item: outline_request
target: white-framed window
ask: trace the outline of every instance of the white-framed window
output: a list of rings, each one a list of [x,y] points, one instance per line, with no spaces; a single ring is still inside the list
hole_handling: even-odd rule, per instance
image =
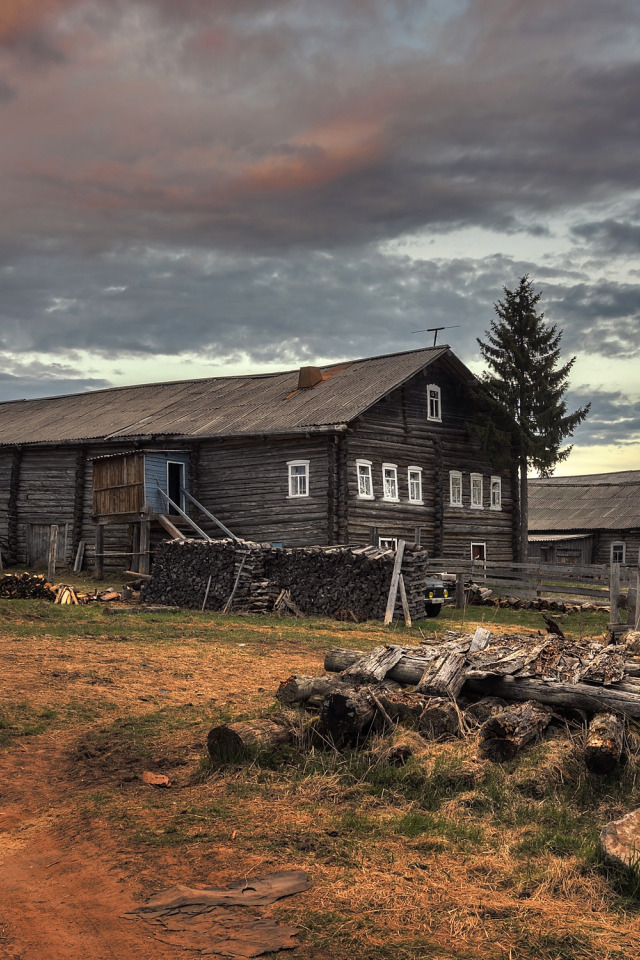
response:
[[[399,500],[398,493],[397,465],[389,463],[382,463],[383,481],[383,500],[396,502]]]
[[[288,477],[289,497],[294,498],[309,497],[309,460],[295,460],[287,462],[288,470]]]
[[[363,499],[374,499],[372,477],[372,462],[368,460],[358,459],[356,463],[358,491],[358,498]]]
[[[615,563],[624,564],[626,561],[626,543],[623,541],[619,541],[611,543],[611,563]]]
[[[486,542],[471,542],[471,560],[475,562],[486,562]]]
[[[450,481],[450,506],[462,506],[462,473],[459,471],[450,471],[449,477]]]
[[[470,504],[472,508],[481,509],[483,508],[483,478],[481,474],[474,474],[472,473],[470,477],[471,491],[471,499]]]
[[[384,549],[391,550],[396,550],[398,541],[396,537],[380,536],[379,539],[379,546]]]
[[[419,504],[423,504],[422,485],[422,468],[414,466],[410,466],[408,469],[408,482],[409,502]]]
[[[427,384],[427,416],[428,420],[437,421],[442,421],[441,400],[441,388],[435,384]]]
[[[493,476],[491,478],[490,496],[491,496],[490,508],[494,510],[501,510],[502,504],[501,477]]]

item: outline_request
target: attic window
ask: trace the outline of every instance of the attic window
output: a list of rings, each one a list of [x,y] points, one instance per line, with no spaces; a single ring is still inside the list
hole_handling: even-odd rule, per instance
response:
[[[441,411],[441,392],[440,387],[434,384],[429,384],[427,387],[427,419],[429,420],[441,422],[442,418]]]

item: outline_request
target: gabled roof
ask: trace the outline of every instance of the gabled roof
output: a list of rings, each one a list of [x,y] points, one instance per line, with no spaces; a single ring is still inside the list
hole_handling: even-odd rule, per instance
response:
[[[474,377],[445,345],[434,347],[331,365],[322,369],[323,380],[311,389],[297,390],[299,370],[270,374],[202,379],[114,388],[58,397],[0,403],[0,444],[53,443],[93,440],[169,437],[176,439],[291,434],[331,430],[351,422],[378,400],[442,357],[462,380],[469,381]]]
[[[581,476],[529,480],[529,528],[530,532],[553,531],[587,531],[600,529],[619,530],[640,528],[640,470]]]

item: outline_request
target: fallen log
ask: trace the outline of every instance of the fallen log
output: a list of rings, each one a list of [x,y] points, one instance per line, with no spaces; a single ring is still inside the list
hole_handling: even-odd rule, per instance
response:
[[[592,719],[588,729],[584,756],[586,765],[590,772],[597,774],[610,774],[622,760],[624,741],[624,724],[620,717],[612,713],[601,713],[595,715]]]
[[[537,703],[529,701],[520,704],[510,706],[490,717],[480,728],[480,751],[483,756],[493,761],[500,762],[513,758],[523,747],[538,740],[545,731],[551,720],[551,712]]]
[[[473,694],[477,696],[495,696],[514,701],[536,700],[541,703],[566,709],[582,710],[588,713],[599,713],[606,709],[631,718],[640,718],[640,697],[637,686],[629,690],[627,683],[620,683],[613,686],[597,686],[585,683],[571,683],[512,677],[499,677],[483,674],[468,674],[463,689],[463,694]]]
[[[240,759],[258,751],[274,749],[292,741],[295,735],[293,725],[283,722],[277,722],[268,718],[263,718],[252,721],[241,721],[217,726],[211,729],[207,737],[207,750],[213,763],[225,763]]]
[[[282,704],[291,705],[302,703],[306,705],[311,701],[315,701],[319,698],[324,699],[329,693],[342,686],[342,680],[336,676],[314,677],[293,675],[286,680],[281,682],[276,693],[276,697]]]
[[[514,701],[536,700],[541,703],[594,713],[610,711],[632,718],[640,718],[640,690],[638,684],[631,680],[601,685],[593,683],[541,679],[534,677],[498,676],[488,671],[472,670],[468,671],[461,693],[478,697],[495,696]],[[418,684],[429,664],[444,651],[442,647],[433,647],[433,655],[422,653],[427,648],[420,648],[420,654],[405,654],[388,673],[388,678],[407,685]],[[362,656],[356,651],[336,648],[328,651],[325,657],[325,669],[330,672],[340,672]]]

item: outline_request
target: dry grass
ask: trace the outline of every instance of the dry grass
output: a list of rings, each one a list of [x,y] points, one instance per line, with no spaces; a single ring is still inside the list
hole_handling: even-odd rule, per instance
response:
[[[0,604],[0,656],[7,667],[0,716],[0,747],[7,758],[38,747],[49,749],[59,804],[58,827],[110,846],[138,883],[140,896],[171,882],[214,883],[275,868],[304,868],[312,878],[313,890],[270,909],[302,928],[300,958],[421,960],[426,957],[495,960],[627,960],[640,955],[640,926],[636,878],[607,873],[597,859],[597,833],[607,819],[640,805],[637,761],[630,762],[620,778],[597,781],[588,775],[575,750],[583,731],[557,729],[555,737],[501,768],[479,759],[474,740],[433,744],[415,751],[405,764],[389,763],[388,751],[404,738],[380,739],[358,753],[340,754],[306,744],[244,763],[211,770],[205,758],[205,735],[214,723],[271,710],[277,682],[292,673],[321,673],[323,651],[330,646],[369,647],[390,635],[378,625],[161,614],[136,614],[93,609],[56,609],[35,603]],[[167,774],[173,784],[169,790],[152,789],[139,778],[146,769]],[[408,643],[420,638],[420,626],[409,635],[399,626],[393,636]]]

